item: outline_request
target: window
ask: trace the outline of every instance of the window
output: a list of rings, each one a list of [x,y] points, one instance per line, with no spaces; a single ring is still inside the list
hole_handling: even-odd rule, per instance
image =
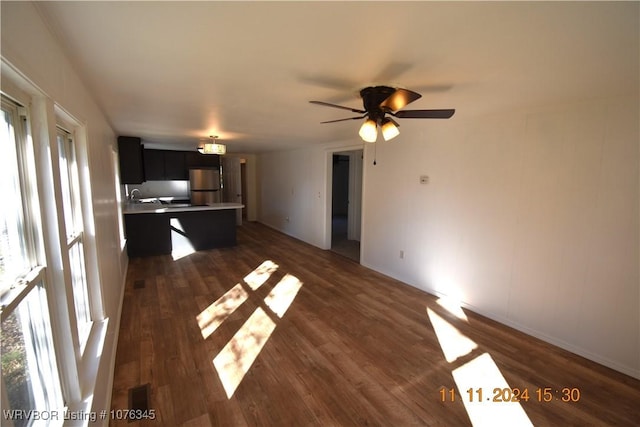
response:
[[[24,116],[19,113],[23,110],[3,97],[0,137],[0,179],[3,183],[1,193],[3,202],[0,206],[0,270],[1,332],[2,393],[3,423],[11,417],[13,426],[31,425],[31,420],[23,416],[7,417],[5,411],[24,411],[34,410],[41,413],[62,410],[64,405],[53,342],[47,298],[47,287],[44,264],[39,246],[42,241],[42,229],[39,219],[38,199],[33,180],[34,163],[32,153],[29,149]]]
[[[3,295],[14,284],[15,278],[19,277],[29,271],[30,267],[29,257],[26,252],[25,232],[20,185],[16,148],[16,130],[13,123],[20,121],[15,107],[8,111],[3,102],[2,109],[2,137],[0,157],[0,180],[2,184],[2,195],[4,202],[0,204],[2,212],[2,234],[0,238],[0,291]]]
[[[68,252],[70,279],[70,291],[73,296],[75,319],[80,348],[84,349],[92,324],[83,243],[84,228],[82,218],[78,169],[74,142],[71,134],[59,128],[57,132],[57,139],[59,155],[60,179],[64,220],[67,239],[66,248]]]

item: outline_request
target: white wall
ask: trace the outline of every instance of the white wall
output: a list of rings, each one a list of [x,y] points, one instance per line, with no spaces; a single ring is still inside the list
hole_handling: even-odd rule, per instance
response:
[[[362,149],[362,141],[355,140],[346,142],[337,142],[309,148],[265,153],[257,155],[258,167],[257,179],[258,185],[258,220],[263,223],[299,239],[324,249],[330,248],[330,229],[331,199],[331,182],[327,180],[331,175],[333,153]]]
[[[639,106],[638,97],[601,99],[568,105],[554,105],[474,119],[403,124],[402,135],[391,143],[378,143],[376,167],[372,165],[373,150],[367,145],[365,152],[362,264],[434,294],[452,296],[470,309],[640,379],[639,206]],[[263,222],[322,248],[324,196],[317,198],[317,191],[323,191],[326,175],[320,172],[325,160],[325,147],[260,155]],[[420,175],[430,176],[428,185],[419,184]]]
[[[629,374],[640,377],[640,307],[638,266],[639,200],[638,173],[638,98],[604,100],[482,118],[467,122],[451,122],[405,138],[392,151],[378,147],[378,166],[367,170],[367,187],[393,196],[385,201],[369,190],[365,195],[365,227],[364,264],[435,294],[452,296],[473,310]],[[421,173],[431,177],[428,185],[418,184]],[[405,250],[405,259],[398,258],[399,250]]]
[[[2,35],[3,89],[8,78],[11,83],[28,91],[36,89],[59,107],[85,126],[91,184],[91,194],[93,202],[94,232],[105,316],[112,320],[108,325],[105,352],[106,356],[101,362],[95,394],[94,407],[107,409],[111,391],[111,379],[108,371],[115,355],[115,337],[119,309],[122,297],[126,258],[122,254],[117,223],[117,203],[114,179],[113,150],[117,150],[116,137],[108,122],[73,69],[64,52],[52,35],[33,4],[24,2],[2,2]],[[4,72],[8,69],[15,71],[15,79]]]
[[[259,221],[295,237],[320,247],[323,246],[324,211],[326,194],[324,179],[324,169],[319,159],[323,159],[323,151],[319,149],[301,149],[290,151],[274,152],[259,155],[258,180],[260,187],[259,208]]]

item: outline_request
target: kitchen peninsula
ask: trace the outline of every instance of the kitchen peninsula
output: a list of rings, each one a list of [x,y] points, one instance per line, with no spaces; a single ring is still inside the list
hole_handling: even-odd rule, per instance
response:
[[[236,244],[236,210],[245,206],[238,203],[213,203],[201,206],[182,204],[136,203],[126,203],[123,207],[127,245],[127,252],[130,257],[135,257],[171,254],[178,241],[188,244],[194,251],[233,246]]]

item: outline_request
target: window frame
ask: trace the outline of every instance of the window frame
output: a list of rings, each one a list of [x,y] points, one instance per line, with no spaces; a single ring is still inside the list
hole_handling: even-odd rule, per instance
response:
[[[48,378],[46,398],[42,395],[38,401],[38,410],[58,411],[66,409],[65,392],[58,354],[51,310],[50,289],[48,285],[50,278],[46,265],[43,247],[43,225],[40,215],[40,200],[36,181],[33,177],[36,167],[35,158],[28,120],[28,110],[19,103],[10,98],[3,93],[1,99],[2,110],[10,115],[13,129],[16,170],[21,201],[18,217],[18,225],[21,230],[24,253],[29,270],[16,276],[14,284],[3,290],[0,299],[2,306],[0,313],[0,322],[3,322],[19,310],[22,304],[31,304],[30,297],[40,298],[40,303],[45,305],[41,312],[47,314],[37,319],[28,318],[30,334],[39,334],[36,339],[43,345],[37,348],[27,347],[27,337],[22,330],[27,356],[27,369],[38,374],[36,378],[42,380],[43,376]],[[7,403],[5,379],[2,375],[3,408]],[[44,352],[48,355],[47,360],[38,360],[37,356]]]
[[[77,213],[81,218],[83,229],[83,244],[90,313],[93,323],[105,320],[104,304],[99,271],[98,258],[96,246],[96,236],[91,178],[89,168],[89,148],[87,140],[87,125],[78,120],[57,104],[53,104],[56,127],[68,132],[71,136],[73,141],[75,159],[77,170],[79,200],[77,204]]]
[[[60,227],[64,227],[65,240],[61,242],[62,260],[70,321],[72,326],[74,345],[81,360],[90,337],[94,319],[91,301],[91,287],[88,280],[86,261],[87,257],[84,241],[85,230],[82,212],[82,197],[80,187],[79,169],[77,162],[77,150],[73,134],[58,124],[56,128],[56,153],[58,157],[58,169],[53,178],[59,182],[61,198],[57,202],[60,206],[59,211],[62,217],[58,222]],[[83,285],[82,296],[77,295],[74,276],[78,272],[73,262],[72,252],[77,246],[80,259],[80,272]],[[80,296],[82,300],[82,304],[86,306],[88,319],[81,319],[77,303]],[[73,230],[68,229],[70,224]],[[71,218],[66,217],[70,214]]]

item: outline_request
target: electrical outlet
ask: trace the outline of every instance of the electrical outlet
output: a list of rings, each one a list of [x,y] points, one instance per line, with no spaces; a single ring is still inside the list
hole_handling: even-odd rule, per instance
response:
[[[288,215],[286,218],[285,216],[285,221],[288,222],[290,222],[290,218]]]
[[[423,176],[420,176],[420,184],[428,184],[429,182],[429,176],[425,175],[421,175]]]

